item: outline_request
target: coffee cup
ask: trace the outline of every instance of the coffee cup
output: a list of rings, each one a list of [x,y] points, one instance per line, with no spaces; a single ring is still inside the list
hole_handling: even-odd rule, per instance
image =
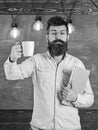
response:
[[[34,52],[34,41],[24,41],[22,42],[23,54],[24,57],[29,57],[33,56]]]

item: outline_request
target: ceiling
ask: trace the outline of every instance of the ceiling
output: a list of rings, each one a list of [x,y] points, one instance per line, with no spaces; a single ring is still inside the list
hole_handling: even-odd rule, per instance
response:
[[[86,15],[98,15],[98,0],[0,0],[0,15],[7,15],[5,14],[10,15],[8,14],[17,15],[15,14],[24,15],[36,15],[34,14],[41,15],[45,15],[64,14],[68,17],[69,17],[73,14]]]

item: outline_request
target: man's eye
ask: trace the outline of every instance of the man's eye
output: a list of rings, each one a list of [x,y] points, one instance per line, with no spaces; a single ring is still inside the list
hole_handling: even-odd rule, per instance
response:
[[[66,35],[66,32],[62,32],[59,34],[63,35]]]
[[[54,32],[52,32],[51,35],[56,35],[56,33]]]
[[[58,34],[61,35],[66,35],[66,32],[58,32],[60,33],[55,32],[51,32],[48,34],[55,36]]]

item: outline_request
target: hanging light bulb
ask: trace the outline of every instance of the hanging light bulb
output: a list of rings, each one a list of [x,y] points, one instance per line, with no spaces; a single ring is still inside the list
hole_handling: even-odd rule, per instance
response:
[[[18,27],[17,23],[13,23],[11,24],[12,30],[10,31],[10,35],[11,37],[16,39],[16,38],[20,36],[20,30],[16,27]]]
[[[68,24],[68,32],[70,35],[73,31],[74,32],[75,29],[73,25],[72,24],[72,20],[70,19],[67,20]]]
[[[68,23],[68,31],[70,35],[75,29],[74,26],[70,23]]]
[[[40,31],[43,27],[43,25],[41,21],[41,16],[36,16],[35,21],[33,25],[33,30],[38,31]]]

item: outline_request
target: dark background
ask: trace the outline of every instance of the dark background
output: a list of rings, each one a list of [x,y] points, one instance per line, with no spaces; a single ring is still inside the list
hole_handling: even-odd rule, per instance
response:
[[[17,39],[16,40],[12,39],[9,35],[9,31],[11,30],[10,26],[11,22],[11,16],[9,15],[0,15],[0,109],[32,109],[33,107],[33,85],[31,81],[31,77],[23,80],[12,81],[6,80],[4,72],[3,65],[8,56],[9,56],[11,48],[15,43],[17,40],[22,41],[31,40],[35,41],[35,53],[42,52],[46,51],[47,45],[45,34],[46,24],[47,20],[51,17],[50,15],[46,16],[47,15],[42,16],[42,21],[44,25],[44,29],[39,32],[33,31],[32,28],[32,24],[34,20],[34,16],[28,15],[19,15],[18,18],[18,26],[21,31],[21,36]],[[95,97],[95,101],[92,107],[91,108],[97,109],[98,107],[98,16],[82,15],[74,15],[73,20],[73,24],[75,28],[75,31],[70,35],[69,46],[69,53],[80,58],[84,63],[86,67],[86,68],[91,70],[90,77],[91,84],[94,92]],[[17,62],[19,63],[26,59],[23,57]]]

